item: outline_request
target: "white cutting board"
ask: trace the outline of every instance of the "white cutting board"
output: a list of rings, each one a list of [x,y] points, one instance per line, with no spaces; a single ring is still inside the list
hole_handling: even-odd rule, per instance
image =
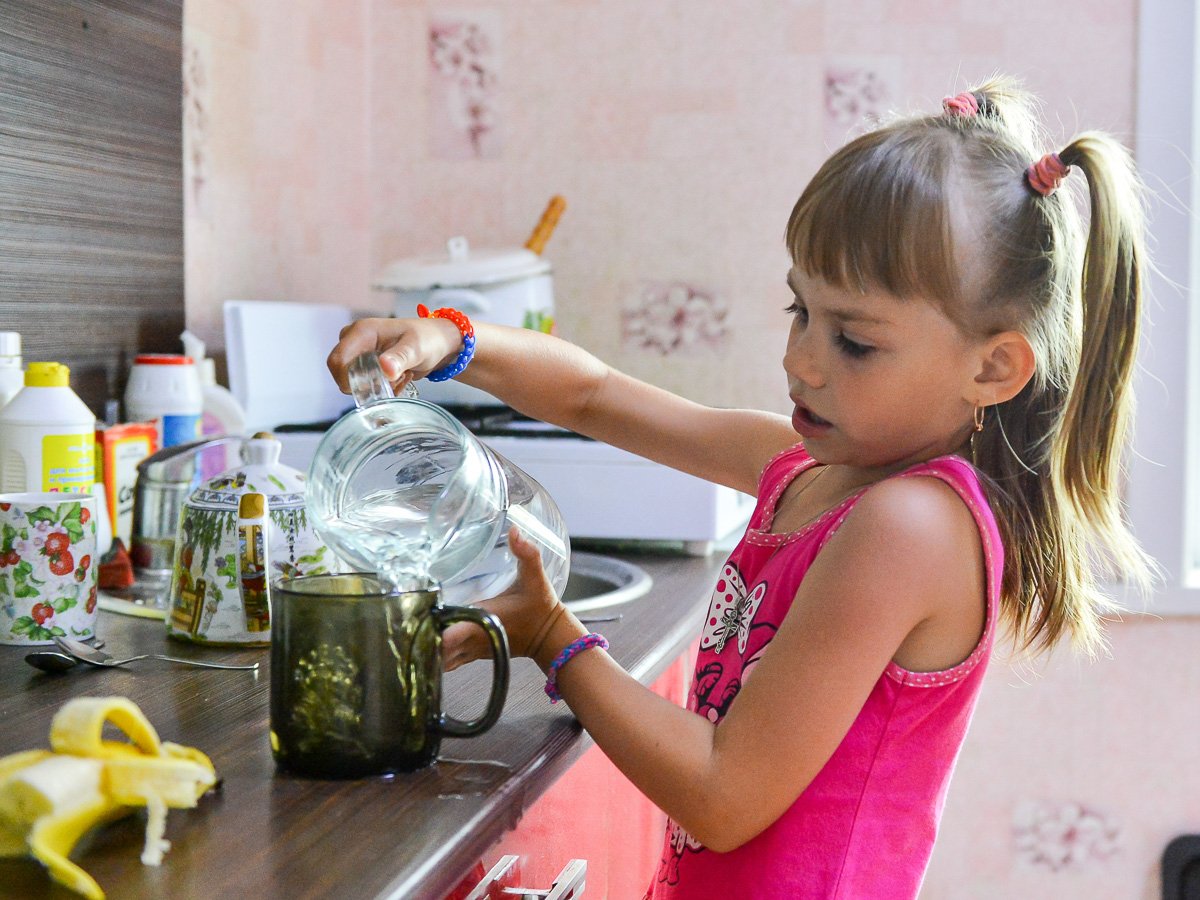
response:
[[[270,430],[284,424],[308,424],[337,418],[354,403],[340,391],[325,365],[328,354],[337,342],[340,330],[352,320],[350,310],[334,305],[273,301],[232,300],[224,302],[224,316],[227,364],[231,391],[246,410],[247,431]]]

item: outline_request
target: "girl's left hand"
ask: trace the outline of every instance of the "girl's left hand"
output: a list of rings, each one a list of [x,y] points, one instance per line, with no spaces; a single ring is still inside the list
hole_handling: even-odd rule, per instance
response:
[[[538,547],[519,534],[518,528],[513,527],[508,534],[509,547],[518,563],[516,580],[510,588],[496,597],[478,604],[479,608],[498,617],[506,632],[512,657],[536,657],[555,623],[567,613],[566,607],[557,597],[544,572]],[[470,623],[458,623],[445,630],[443,640],[443,660],[445,670],[449,671],[469,662],[491,656],[490,644],[481,628]]]

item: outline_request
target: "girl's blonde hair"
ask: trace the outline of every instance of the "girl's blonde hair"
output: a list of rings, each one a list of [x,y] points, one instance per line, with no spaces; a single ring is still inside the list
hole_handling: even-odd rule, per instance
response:
[[[1142,192],[1127,150],[1100,133],[1083,133],[1058,152],[1062,162],[1080,171],[1048,197],[1034,191],[1025,170],[1046,152],[1031,97],[1010,80],[997,78],[971,90],[980,112],[972,116],[944,114],[903,118],[862,136],[837,151],[818,171],[796,204],[788,224],[787,241],[794,262],[808,273],[846,289],[882,288],[899,297],[933,301],[970,337],[1016,330],[1027,336],[1036,356],[1036,375],[1015,398],[987,409],[984,429],[973,439],[973,461],[981,473],[1006,547],[1001,606],[1020,647],[1046,649],[1065,634],[1091,653],[1102,643],[1102,615],[1114,606],[1097,584],[1101,574],[1149,586],[1154,567],[1125,525],[1121,500],[1124,454],[1133,404],[1132,385],[1141,306],[1144,229]],[[1085,229],[1079,210],[1083,199],[1069,193],[1087,181],[1091,224]]]

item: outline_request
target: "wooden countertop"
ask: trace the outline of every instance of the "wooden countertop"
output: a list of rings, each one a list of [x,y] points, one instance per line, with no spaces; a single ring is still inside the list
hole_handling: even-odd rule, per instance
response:
[[[268,742],[268,651],[195,647],[167,639],[161,622],[104,613],[96,629],[112,654],[157,652],[220,662],[262,662],[259,672],[200,670],[148,659],[114,671],[81,666],[57,676],[37,672],[23,662],[29,648],[0,646],[0,755],[46,746],[52,714],[71,697],[125,695],[138,704],[164,739],[198,747],[210,755],[224,784],[192,810],[171,810],[166,835],[173,845],[160,869],[139,863],[144,831],[144,813],[95,830],[71,855],[114,898],[440,898],[454,886],[521,815],[591,744],[564,703],[551,706],[542,691],[543,676],[529,660],[514,660],[508,702],[499,724],[479,738],[443,740],[439,763],[423,771],[387,779],[317,782],[276,773]],[[622,620],[594,626],[610,639],[612,656],[643,683],[649,684],[696,638],[722,554],[702,558],[659,555],[621,555],[650,572],[655,582],[648,595],[618,607],[588,611],[584,617],[621,612]],[[39,864],[26,860],[0,860],[0,898],[64,900],[77,896],[52,883]],[[445,676],[445,707],[458,716],[478,715],[486,700],[491,664],[480,662]]]

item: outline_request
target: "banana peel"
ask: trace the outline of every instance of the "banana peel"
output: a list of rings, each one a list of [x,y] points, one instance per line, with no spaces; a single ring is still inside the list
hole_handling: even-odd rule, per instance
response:
[[[91,829],[146,807],[148,814],[143,864],[158,865],[170,844],[163,839],[167,809],[192,807],[217,781],[212,761],[198,749],[163,741],[135,703],[123,697],[85,697],[68,701],[53,717],[49,735],[52,751],[31,750],[0,757],[0,857],[29,855],[45,866],[53,880],[90,900],[104,900],[105,894],[93,878],[68,858],[73,847]],[[117,727],[130,741],[111,740],[103,736],[106,723]]]

